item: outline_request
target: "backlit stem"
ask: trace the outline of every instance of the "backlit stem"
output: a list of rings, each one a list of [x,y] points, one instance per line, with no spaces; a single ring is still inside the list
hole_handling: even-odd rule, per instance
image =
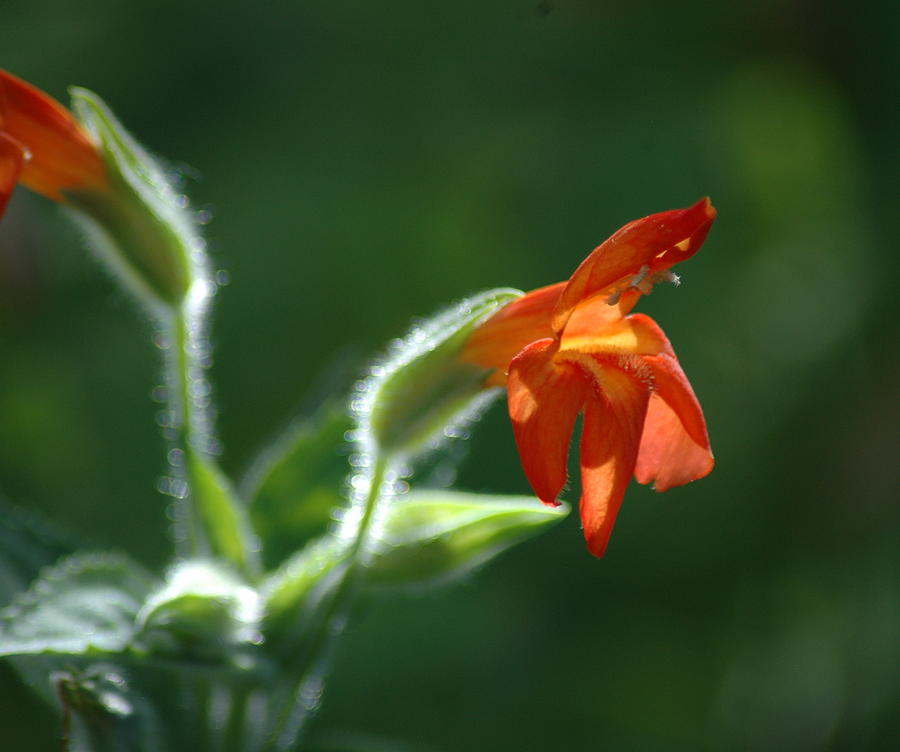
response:
[[[318,708],[325,674],[329,667],[335,642],[342,630],[360,588],[365,564],[364,557],[378,511],[388,502],[393,494],[390,460],[374,451],[374,455],[365,493],[351,511],[358,515],[354,530],[350,533],[344,568],[327,604],[319,613],[316,623],[305,634],[300,658],[291,668],[291,676],[286,685],[276,690],[270,703],[270,712],[273,719],[266,752],[285,752],[294,749],[308,722]]]
[[[168,405],[164,429],[173,444],[168,455],[170,475],[164,482],[164,490],[176,498],[175,513],[176,546],[180,556],[213,556],[229,562],[239,572],[251,579],[259,574],[258,547],[245,509],[232,484],[219,467],[215,458],[215,440],[212,434],[210,411],[210,386],[205,374],[210,355],[205,328],[206,313],[215,285],[204,276],[200,276],[193,284],[185,301],[169,318],[165,344],[168,351]]]
[[[172,444],[168,454],[169,474],[165,490],[176,499],[175,532],[177,554],[182,557],[212,554],[209,538],[205,533],[203,521],[198,509],[196,494],[191,492],[195,479],[191,477],[192,456],[197,452],[196,446],[207,440],[200,428],[208,424],[204,408],[196,399],[196,392],[192,386],[203,366],[198,362],[196,342],[188,316],[182,311],[178,311],[172,317],[166,328],[164,343],[168,357],[168,409],[162,428]]]

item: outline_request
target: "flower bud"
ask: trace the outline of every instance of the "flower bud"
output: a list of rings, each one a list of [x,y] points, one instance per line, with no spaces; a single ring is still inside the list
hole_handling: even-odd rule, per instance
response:
[[[569,510],[567,506],[549,507],[540,505],[531,497],[502,497],[470,493],[424,490],[415,492],[391,505],[379,534],[368,573],[368,580],[371,585],[394,587],[421,587],[454,579],[467,573],[508,549],[564,518]]]
[[[177,564],[168,575],[166,584],[148,598],[137,617],[137,643],[152,653],[203,660],[215,660],[244,645],[259,643],[260,602],[256,591],[244,584],[229,571],[210,561],[192,560]]]
[[[194,282],[206,276],[206,270],[202,268],[203,244],[192,219],[184,207],[184,197],[178,195],[161,167],[125,130],[98,96],[85,89],[73,88],[71,92],[75,113],[94,138],[104,158],[109,179],[109,189],[103,190],[74,188],[65,192],[67,203],[88,219],[87,226],[102,256],[117,275],[151,307],[177,307],[184,302]]]
[[[373,368],[370,377],[362,382],[353,406],[364,430],[381,451],[407,456],[419,453],[455,426],[473,417],[484,403],[484,382],[490,371],[458,358],[469,335],[476,326],[510,301],[520,296],[521,292],[510,289],[495,289],[468,299],[414,327],[405,338],[395,343],[387,359]]]
[[[181,306],[196,283],[208,285],[202,244],[191,216],[184,207],[184,198],[176,193],[163,169],[123,128],[98,96],[79,87],[71,90],[75,115],[41,90],[0,69],[0,216],[17,182],[73,210],[92,238],[92,247],[125,285],[156,313]]]

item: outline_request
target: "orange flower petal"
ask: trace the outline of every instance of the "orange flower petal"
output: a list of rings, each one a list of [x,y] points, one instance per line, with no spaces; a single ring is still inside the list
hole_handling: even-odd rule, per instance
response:
[[[545,503],[554,505],[567,480],[567,462],[570,441],[576,419],[590,392],[590,387],[579,368],[563,363],[558,365],[552,361],[556,351],[555,340],[547,338],[530,344],[511,361],[508,382],[508,407],[519,452],[526,475],[537,496]]]
[[[658,354],[648,353],[641,357],[643,364],[651,370],[653,382],[653,392],[660,397],[678,416],[690,438],[708,453],[710,445],[705,421],[701,407],[670,343],[661,329],[651,318],[643,314],[633,314],[628,319],[633,329],[645,341],[656,340],[659,344]]]
[[[31,156],[22,171],[21,182],[33,190],[59,202],[63,197],[61,191],[73,188],[102,188],[108,183],[103,160],[90,138],[68,110],[45,93],[7,72],[0,70],[0,129],[25,147]]]
[[[646,484],[653,482],[656,490],[661,492],[706,476],[713,470],[714,459],[707,440],[706,445],[696,443],[685,427],[685,421],[658,393],[654,393],[650,400],[634,475],[639,483]]]
[[[693,256],[703,244],[711,228],[716,215],[716,209],[710,205],[711,217],[695,231],[690,237],[666,251],[656,260],[650,263],[650,270],[656,270],[667,269]]]
[[[652,376],[653,392],[650,401],[635,472],[636,478],[642,484],[654,482],[656,490],[661,491],[704,477],[711,472],[714,462],[702,409],[668,339],[657,324],[645,314],[635,314],[627,317],[632,329],[645,342],[655,340],[658,344],[658,354],[650,353],[642,355],[641,360]]]
[[[19,179],[25,157],[22,147],[15,141],[0,131],[0,217],[2,217],[10,197]]]
[[[596,294],[611,288],[628,276],[637,274],[644,265],[656,269],[663,269],[689,257],[700,247],[717,213],[707,197],[688,208],[658,213],[634,221],[626,225],[601,244],[585,259],[572,276],[557,303],[552,322],[553,331],[560,334],[577,304]]]
[[[631,297],[640,297],[637,293],[621,300],[618,304],[611,306],[602,298],[594,298],[576,307],[562,334],[560,349],[562,353],[578,352],[587,354],[632,355],[658,354],[671,347],[659,327],[651,328],[643,325],[642,320],[653,321],[644,316],[621,317],[620,311],[629,309],[633,303]]]
[[[634,306],[640,297],[640,292],[636,290],[630,290],[623,294],[611,305],[606,299],[598,296],[582,302],[574,308],[562,334],[563,347],[569,341],[585,340],[598,338],[608,327],[618,325]]]
[[[658,356],[647,356],[643,358],[644,364],[651,367],[653,375],[654,393],[658,395],[672,408],[681,421],[687,433],[695,443],[709,451],[709,438],[701,406],[677,359],[673,355],[663,354]]]
[[[565,282],[534,290],[505,306],[477,328],[468,339],[464,350],[460,357],[466,362],[472,363],[486,369],[496,369],[486,384],[490,386],[503,386],[506,382],[506,374],[512,359],[530,343],[552,336],[550,317]]]
[[[597,558],[604,554],[625,492],[634,470],[649,397],[647,387],[639,380],[615,368],[605,366],[602,370],[601,392],[588,399],[585,406],[581,450],[582,495],[580,505],[582,524],[589,549]]]

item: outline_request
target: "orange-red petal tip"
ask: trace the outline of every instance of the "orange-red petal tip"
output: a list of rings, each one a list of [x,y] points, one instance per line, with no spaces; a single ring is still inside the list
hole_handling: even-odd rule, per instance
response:
[[[9,137],[0,130],[0,216],[1,218],[18,180],[27,156],[25,150],[16,141]]]
[[[0,69],[0,132],[15,140],[28,151],[30,158],[21,171],[20,181],[29,188],[56,201],[63,200],[63,191],[70,189],[104,189],[108,182],[104,160],[89,135],[69,111],[49,95],[6,71]]]
[[[704,197],[690,207],[653,214],[628,223],[591,252],[573,274],[558,300],[552,318],[552,329],[557,334],[561,333],[575,307],[581,302],[599,293],[609,293],[632,276],[640,274],[643,267],[653,270],[666,269],[694,254],[702,244],[716,215],[716,211],[708,197]]]

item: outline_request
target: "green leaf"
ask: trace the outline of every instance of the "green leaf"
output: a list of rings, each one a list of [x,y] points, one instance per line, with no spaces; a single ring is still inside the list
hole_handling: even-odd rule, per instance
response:
[[[256,554],[257,545],[246,512],[246,508],[229,480],[213,460],[188,447],[185,452],[191,497],[213,553],[234,564],[240,571],[250,575],[256,574],[258,565]]]
[[[382,450],[393,454],[414,455],[425,449],[451,427],[470,418],[480,408],[481,398],[487,396],[482,384],[489,373],[457,358],[475,326],[523,293],[510,289],[495,289],[467,299],[414,327],[403,340],[397,342],[386,360],[374,368],[354,403],[362,419],[361,423]]]
[[[332,406],[324,407],[316,417],[294,424],[256,463],[244,485],[250,502],[250,513],[255,529],[262,540],[264,565],[270,569],[279,565],[309,542],[325,534],[331,525],[335,509],[347,503],[342,489],[348,472],[348,456],[350,445],[345,436],[352,427],[352,422],[345,409]]]
[[[135,629],[135,617],[154,582],[137,567],[120,555],[99,553],[73,555],[45,570],[26,592],[17,597],[0,615],[0,655],[25,655],[58,654],[79,656],[121,653],[130,645]]]
[[[6,605],[14,595],[24,590],[42,569],[74,551],[76,545],[38,516],[0,499],[0,607]]]
[[[438,583],[463,575],[509,548],[563,519],[569,512],[568,506],[547,507],[533,497],[505,497],[446,491],[423,490],[414,492],[392,504],[376,541],[367,581],[374,586],[419,586]]]

